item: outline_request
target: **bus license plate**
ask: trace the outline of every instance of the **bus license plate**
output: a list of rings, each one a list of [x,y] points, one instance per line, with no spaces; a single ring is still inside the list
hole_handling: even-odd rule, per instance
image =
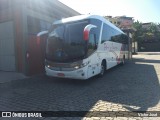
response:
[[[64,77],[66,75],[63,73],[58,73],[57,75],[61,77]]]

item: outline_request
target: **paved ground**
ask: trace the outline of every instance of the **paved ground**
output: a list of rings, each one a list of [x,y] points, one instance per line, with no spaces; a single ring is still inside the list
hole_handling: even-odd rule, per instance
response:
[[[160,52],[138,52],[139,55],[160,55]]]
[[[0,84],[0,111],[26,111],[24,110],[31,111],[160,111],[160,55],[135,55],[133,60],[127,63],[123,66],[118,66],[110,70],[108,70],[103,78],[94,77],[87,81],[81,81],[66,79],[48,78],[44,76],[40,76],[36,77],[28,78],[24,80],[18,80],[4,83]],[[123,117],[108,117],[74,118],[57,118],[53,118],[54,119],[72,120],[73,119],[82,119],[86,120],[90,119],[101,120],[105,119],[114,120],[131,120],[129,119],[138,120],[160,120],[160,118],[156,117],[129,117],[131,118]],[[112,116],[119,113],[117,112],[108,113]],[[52,118],[40,118],[45,120],[49,120]],[[102,114],[101,112],[96,114]],[[127,112],[123,114],[129,114]],[[15,120],[19,120],[16,117]]]
[[[13,72],[8,72],[0,71],[0,83],[4,83],[13,81],[14,80],[22,79],[27,78],[26,76],[21,73]]]

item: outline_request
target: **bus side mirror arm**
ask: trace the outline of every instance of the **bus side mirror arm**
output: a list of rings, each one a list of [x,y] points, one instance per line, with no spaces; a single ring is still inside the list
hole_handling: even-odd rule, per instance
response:
[[[39,32],[37,35],[37,37],[41,37],[41,36],[49,34],[48,33],[48,31],[41,31],[43,32]]]
[[[37,44],[40,44],[41,38],[43,36],[48,35],[48,31],[41,31],[43,32],[39,32],[36,37],[36,40]]]

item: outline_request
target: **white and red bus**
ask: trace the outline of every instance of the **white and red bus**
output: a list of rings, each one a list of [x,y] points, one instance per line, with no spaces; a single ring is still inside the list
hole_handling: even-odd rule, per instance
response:
[[[45,69],[47,76],[59,77],[64,78],[83,79],[87,79],[93,76],[98,75],[103,76],[106,70],[111,68],[119,64],[124,64],[125,60],[127,56],[128,38],[125,33],[104,18],[100,16],[94,15],[81,15],[78,16],[67,18],[61,20],[55,21],[49,31],[39,33],[39,37],[40,36],[47,33],[48,36],[46,46]]]

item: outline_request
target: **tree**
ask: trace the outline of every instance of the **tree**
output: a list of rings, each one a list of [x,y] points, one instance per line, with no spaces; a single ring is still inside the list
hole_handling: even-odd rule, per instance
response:
[[[156,33],[158,30],[157,25],[153,23],[152,22],[149,28],[149,31],[152,33]]]
[[[153,34],[156,40],[157,40],[159,39],[160,41],[159,37],[160,39],[160,33],[159,29],[160,29],[158,24],[152,23],[149,29],[149,32]]]
[[[152,40],[150,41],[154,40],[152,41],[159,40],[160,42],[160,24],[152,23],[151,23],[149,27],[145,28],[142,27],[142,23],[138,21],[137,21],[133,23],[133,26],[136,30],[133,35],[133,40],[134,44],[136,41],[137,43],[138,41],[139,47],[141,43],[144,42],[148,41]],[[134,46],[135,48],[135,43]],[[135,53],[135,50],[134,51]]]

